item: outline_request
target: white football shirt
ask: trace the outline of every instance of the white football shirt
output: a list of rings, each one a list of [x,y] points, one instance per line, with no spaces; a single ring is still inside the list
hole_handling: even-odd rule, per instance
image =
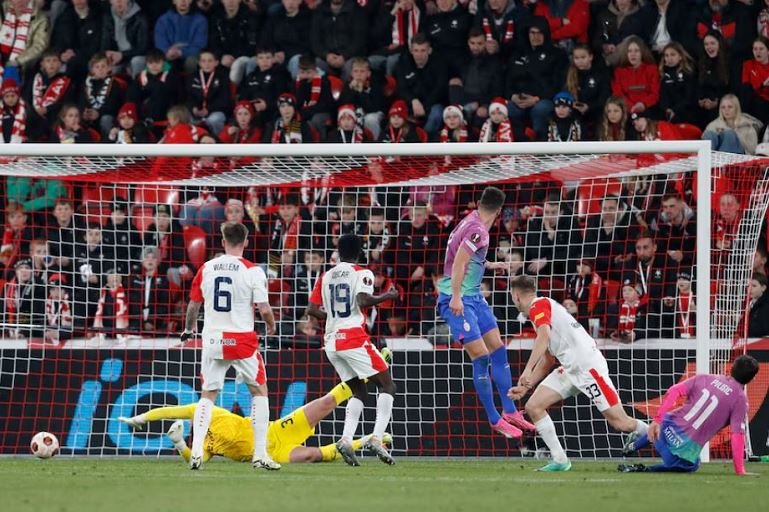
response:
[[[204,303],[204,322],[202,337],[204,355],[219,359],[240,359],[252,356],[258,345],[258,339],[254,329],[255,314],[254,304],[268,302],[267,279],[262,269],[244,258],[227,255],[223,255],[206,262],[198,271],[193,281],[190,296],[191,300]]]

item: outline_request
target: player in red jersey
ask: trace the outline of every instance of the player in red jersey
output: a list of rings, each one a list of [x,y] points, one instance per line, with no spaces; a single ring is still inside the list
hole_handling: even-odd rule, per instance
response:
[[[225,254],[206,262],[198,271],[193,281],[186,315],[185,330],[181,336],[183,342],[190,338],[196,327],[200,307],[205,302],[204,323],[202,332],[201,397],[195,410],[193,425],[194,432],[190,461],[190,469],[199,469],[203,461],[204,441],[210,425],[215,399],[223,385],[226,371],[233,366],[238,375],[248,387],[252,395],[250,418],[254,436],[253,468],[277,470],[281,467],[269,457],[266,450],[269,410],[264,363],[258,350],[258,337],[254,329],[254,303],[267,326],[267,334],[273,334],[275,326],[275,319],[268,301],[267,280],[263,270],[243,257],[243,252],[248,243],[246,226],[239,223],[224,223],[221,228]]]
[[[365,326],[365,309],[398,297],[398,292],[394,288],[378,296],[372,295],[374,288],[374,276],[372,272],[356,264],[361,253],[361,239],[354,234],[344,234],[338,241],[339,263],[326,273],[317,281],[310,298],[308,314],[325,321],[325,352],[342,380],[349,386],[353,394],[347,405],[342,437],[337,444],[337,449],[347,463],[352,466],[359,466],[352,444],[352,439],[357,429],[367,391],[364,378],[373,382],[378,386],[377,411],[373,433],[364,446],[378,456],[384,463],[392,465],[394,461],[381,441],[391,417],[396,387],[391,377],[388,365],[379,352],[373,347]]]
[[[519,399],[542,380],[526,404],[526,412],[534,422],[536,430],[550,450],[553,460],[539,471],[569,471],[571,465],[558,439],[553,422],[547,411],[552,406],[570,397],[583,393],[589,398],[614,429],[639,436],[646,433],[648,425],[627,415],[623,408],[616,390],[609,376],[607,363],[593,339],[573,316],[558,302],[546,297],[537,297],[535,280],[526,276],[520,276],[511,280],[510,287],[513,302],[520,312],[529,318],[536,330],[536,337],[530,357],[517,385],[510,390],[510,398]],[[550,373],[557,360],[561,366]]]

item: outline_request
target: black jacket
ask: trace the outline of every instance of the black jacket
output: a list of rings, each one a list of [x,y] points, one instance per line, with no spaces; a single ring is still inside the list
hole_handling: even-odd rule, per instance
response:
[[[602,114],[605,103],[611,93],[611,75],[600,59],[594,59],[590,70],[577,70],[578,86],[576,100],[588,105],[588,110],[583,116],[588,122],[597,123]]]
[[[265,23],[262,38],[262,45],[272,49],[276,52],[285,52],[285,64],[293,56],[311,52],[311,41],[309,37],[312,21],[311,12],[302,4],[297,15],[293,17],[287,16],[284,10],[272,17]]]
[[[247,75],[241,83],[238,89],[238,96],[240,100],[246,100],[253,101],[260,99],[265,101],[267,108],[260,116],[263,119],[273,119],[277,114],[276,102],[279,95],[284,92],[289,90],[291,79],[290,75],[282,65],[274,64],[268,71],[261,71],[258,67],[251,73]]]
[[[551,43],[549,25],[544,17],[534,17],[530,26],[539,28],[545,36],[543,46],[533,48],[527,44],[525,50],[516,53],[508,63],[508,71],[505,84],[505,97],[523,93],[545,99],[551,99],[560,89],[565,79],[565,72],[568,66],[568,60],[564,51]]]
[[[145,70],[138,75],[128,88],[128,99],[139,107],[139,118],[157,121],[165,120],[169,109],[176,103],[179,95],[179,77],[177,72],[172,68],[166,72],[154,75]]]
[[[158,328],[164,327],[168,321],[171,309],[170,288],[168,280],[161,272],[157,272],[155,276],[151,278],[149,283],[150,293],[147,301],[145,301],[145,290],[147,278],[141,274],[133,276],[129,282],[128,294],[129,298],[129,312],[133,330],[139,326],[143,327],[146,321]],[[147,318],[143,318],[146,308]]]
[[[576,218],[564,212],[559,218],[555,231],[555,237],[551,240],[547,231],[544,227],[542,218],[533,218],[529,223],[526,240],[526,261],[542,258],[547,259],[547,265],[541,270],[539,274],[558,276],[565,280],[567,274],[575,273],[577,263],[581,255],[582,245],[582,238],[581,231],[576,224]]]
[[[139,270],[141,258],[142,244],[142,240],[138,231],[131,226],[129,221],[127,220],[122,224],[115,226],[110,218],[102,230],[102,235],[103,245],[111,250],[114,257],[113,267],[122,275],[126,275]]]
[[[471,16],[463,6],[456,4],[455,8],[447,12],[438,12],[427,17],[422,26],[422,32],[426,33],[432,43],[433,51],[445,57],[452,58],[463,53],[467,47],[467,36],[473,21]]]
[[[150,30],[146,19],[143,13],[139,11],[128,19],[126,27],[126,36],[131,45],[131,49],[123,53],[123,62],[128,64],[133,57],[138,56],[145,56],[149,49],[149,40]],[[107,8],[103,14],[102,25],[101,52],[109,50],[117,51],[118,47],[115,37],[115,26],[112,14],[111,9]]]
[[[691,122],[694,118],[694,113],[696,105],[696,87],[697,89],[696,77],[694,73],[685,73],[674,68],[663,66],[661,77],[660,97],[659,106],[664,113],[667,109],[671,109],[675,114],[671,121],[675,123]]]
[[[333,14],[329,2],[325,2],[315,10],[312,21],[311,36],[313,54],[324,60],[329,52],[341,55],[346,59],[366,54],[366,36],[368,24],[365,13],[354,0],[345,0],[339,14]]]
[[[202,108],[205,100],[206,107],[209,113],[216,112],[222,112],[229,117],[232,110],[232,99],[230,91],[230,87],[229,72],[220,65],[214,72],[214,76],[206,95],[204,92],[204,84],[203,80],[209,80],[210,74],[205,74],[202,80],[200,72],[195,72],[190,75],[187,82],[187,105],[191,110],[193,107]]]
[[[665,27],[672,40],[681,43],[691,55],[696,55],[701,48],[701,43],[695,36],[695,16],[692,15],[691,8],[691,3],[686,0],[670,0],[668,7],[665,14]],[[647,42],[651,46],[655,31],[661,17],[656,2],[647,2],[643,9],[646,22],[649,28],[648,38]]]
[[[520,2],[509,2],[505,11],[500,17],[492,13],[487,2],[482,11],[479,7],[473,23],[474,27],[484,30],[488,27],[490,35],[499,45],[500,49],[498,54],[503,60],[507,59],[520,48],[528,48],[528,30],[532,17],[531,11]],[[509,36],[508,28],[513,31]]]
[[[246,6],[241,4],[236,14],[232,19],[228,18],[223,7],[220,3],[210,16],[208,26],[208,46],[219,55],[231,55],[237,57],[245,56],[250,57],[254,56],[258,43],[258,36],[260,32],[261,20],[258,14],[254,13]]]
[[[398,96],[406,101],[410,109],[412,99],[418,99],[422,102],[427,114],[432,106],[436,104],[444,104],[447,98],[448,90],[448,69],[444,61],[435,55],[431,55],[423,68],[417,67],[412,56],[404,54],[400,58],[395,72],[398,88]]]
[[[765,292],[749,310],[748,325],[748,337],[760,337],[769,336],[769,295]]]
[[[500,61],[496,56],[492,56],[484,53],[476,57],[469,55],[460,67],[459,74],[463,84],[461,98],[450,98],[450,102],[463,104],[477,101],[480,105],[488,105],[494,97],[500,96],[503,92],[503,83],[504,73]]]
[[[91,1],[89,5],[89,12],[87,17],[82,20],[70,3],[57,19],[52,32],[50,43],[50,47],[61,53],[71,48],[78,55],[82,54],[83,61],[87,62],[90,57],[98,51],[102,43],[102,26],[104,14],[98,3]]]
[[[372,70],[368,88],[359,91],[351,89],[349,82],[346,83],[339,97],[338,105],[351,104],[360,109],[365,113],[385,112],[384,83],[384,79],[381,73]]]
[[[294,85],[294,94],[297,100],[297,106],[302,118],[309,121],[315,114],[324,113],[333,114],[335,110],[334,100],[331,94],[331,87],[327,77],[321,77],[320,82],[320,93],[317,101],[314,105],[303,106],[310,101],[312,96],[312,80],[297,80]]]

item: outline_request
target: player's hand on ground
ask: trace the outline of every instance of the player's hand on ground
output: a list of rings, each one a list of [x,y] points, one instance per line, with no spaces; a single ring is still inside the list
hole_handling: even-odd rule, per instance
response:
[[[514,400],[518,400],[524,397],[528,393],[529,388],[521,385],[517,385],[509,389],[507,394],[510,399]]]
[[[464,306],[460,296],[452,296],[449,304],[449,308],[455,316],[464,316]]]
[[[651,443],[654,443],[659,437],[660,432],[660,428],[658,424],[653,421],[649,426],[647,433],[648,438]]]

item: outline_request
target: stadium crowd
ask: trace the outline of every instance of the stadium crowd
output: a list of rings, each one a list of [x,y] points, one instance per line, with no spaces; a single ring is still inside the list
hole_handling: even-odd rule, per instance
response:
[[[769,1],[741,0],[484,1],[296,0],[152,0],[69,1],[5,0],[0,31],[2,142],[217,143],[501,142],[707,138],[717,150],[753,154],[761,147],[769,111]],[[318,322],[303,313],[316,278],[334,259],[334,244],[341,233],[356,233],[364,237],[364,262],[375,270],[377,291],[398,286],[402,297],[370,312],[370,329],[381,336],[425,335],[438,345],[447,343],[447,332],[435,319],[435,287],[448,234],[458,218],[474,207],[478,190],[471,186],[415,187],[195,189],[154,191],[154,200],[138,200],[143,187],[114,188],[96,194],[104,207],[94,214],[87,187],[54,180],[8,177],[0,264],[3,274],[3,322],[7,334],[56,341],[86,332],[168,333],[178,330],[187,289],[200,263],[190,247],[202,240],[205,259],[222,247],[218,227],[224,220],[244,222],[252,233],[248,257],[269,269],[271,299],[280,319],[281,334],[302,343],[320,343]],[[541,288],[554,294],[593,333],[627,343],[643,337],[687,338],[695,334],[694,260],[697,208],[691,180],[660,177],[608,183],[600,197],[582,197],[580,189],[558,181],[505,184],[508,202],[495,229],[489,259],[509,262],[508,272],[485,281],[486,293],[508,337],[523,330],[506,291],[506,275],[523,273],[538,276]],[[726,189],[718,197],[713,226],[714,261],[731,246],[745,198],[744,191]],[[766,244],[759,244],[750,302],[751,336],[766,335]],[[202,157],[190,162],[192,176],[225,163]]]

